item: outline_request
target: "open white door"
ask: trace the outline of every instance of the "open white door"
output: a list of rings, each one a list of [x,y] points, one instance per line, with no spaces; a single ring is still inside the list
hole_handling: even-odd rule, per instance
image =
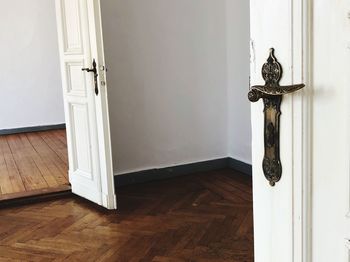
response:
[[[349,18],[350,2],[346,0],[325,0],[321,1],[307,0],[251,0],[251,80],[253,85],[264,85],[260,71],[267,58],[271,47],[275,48],[275,54],[283,68],[283,75],[280,84],[285,85],[304,83],[307,87],[293,94],[284,95],[281,108],[280,135],[280,157],[282,165],[282,178],[273,188],[265,178],[262,166],[264,155],[264,137],[272,131],[271,127],[264,133],[264,108],[262,100],[252,104],[253,157],[254,222],[255,262],[350,262],[350,191],[349,153],[350,93],[350,22]]]
[[[313,23],[312,40],[312,51],[310,72],[313,80],[312,85],[312,161],[312,218],[311,222],[312,230],[312,262],[350,262],[350,174],[349,170],[350,134],[350,39],[350,0],[324,0],[314,2],[312,10]]]
[[[116,197],[114,191],[113,172],[111,152],[110,132],[106,86],[100,5],[100,0],[56,0],[56,9],[63,87],[67,132],[69,163],[69,178],[73,193],[109,209],[116,209]],[[86,69],[92,69],[96,61],[96,72]]]
[[[264,144],[264,104],[261,98],[257,103],[252,103],[252,128],[253,176],[254,222],[255,262],[289,262],[304,261],[306,243],[304,233],[307,226],[304,222],[308,219],[305,214],[307,199],[304,193],[307,186],[308,164],[306,160],[307,154],[305,145],[308,141],[308,126],[304,124],[308,121],[308,110],[307,91],[309,87],[306,78],[305,71],[307,38],[305,38],[307,25],[304,19],[306,10],[305,5],[307,1],[299,0],[251,0],[251,85],[264,85],[265,83],[261,73],[262,67],[267,60],[270,48],[274,48],[276,57],[282,66],[283,72],[280,84],[282,86],[302,83],[307,84],[305,88],[292,94],[284,95],[281,106],[280,133],[280,159],[282,167],[282,177],[273,188],[269,183],[264,174],[262,165],[265,153]]]

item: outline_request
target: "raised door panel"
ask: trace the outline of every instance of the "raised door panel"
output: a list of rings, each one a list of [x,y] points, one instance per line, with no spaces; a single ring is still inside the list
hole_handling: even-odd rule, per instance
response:
[[[92,156],[90,139],[89,128],[88,109],[86,104],[71,104],[70,114],[71,114],[70,120],[71,124],[71,131],[74,137],[76,138],[73,143],[73,166],[71,167],[71,171],[78,175],[82,176],[90,180],[93,180],[92,173],[93,173],[92,166]]]
[[[78,60],[68,61],[66,62],[67,82],[66,89],[65,91],[67,95],[71,95],[80,97],[84,98],[87,96],[86,83],[84,75],[84,72],[81,70],[84,66],[84,62],[83,58]]]
[[[62,20],[62,26],[64,37],[64,54],[83,54],[83,46],[81,18],[81,0],[61,0],[61,10],[63,19]]]

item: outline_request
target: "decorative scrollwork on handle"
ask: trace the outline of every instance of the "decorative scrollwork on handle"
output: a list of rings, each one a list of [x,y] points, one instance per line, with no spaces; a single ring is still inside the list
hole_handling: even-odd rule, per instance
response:
[[[282,176],[282,166],[280,158],[280,121],[282,96],[286,94],[292,93],[306,86],[303,84],[284,86],[280,86],[279,83],[282,77],[283,72],[281,64],[277,60],[274,54],[274,49],[271,47],[269,56],[266,63],[262,66],[262,76],[265,81],[265,86],[257,85],[252,87],[248,94],[248,99],[252,102],[256,102],[262,98],[264,102],[264,112],[265,116],[264,129],[264,136],[265,154],[262,167],[263,167],[263,171],[266,178],[269,182],[271,186],[275,186],[276,183],[279,182]]]
[[[94,74],[94,86],[96,97],[99,93],[98,84],[98,79],[97,64],[94,58],[93,61],[92,66],[94,66],[90,69],[91,68],[82,68],[82,71],[91,72]]]

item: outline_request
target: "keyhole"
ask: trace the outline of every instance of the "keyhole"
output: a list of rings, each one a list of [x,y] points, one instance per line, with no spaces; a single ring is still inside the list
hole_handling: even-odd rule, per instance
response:
[[[267,146],[269,147],[273,147],[275,144],[275,130],[274,125],[270,122],[267,127]]]

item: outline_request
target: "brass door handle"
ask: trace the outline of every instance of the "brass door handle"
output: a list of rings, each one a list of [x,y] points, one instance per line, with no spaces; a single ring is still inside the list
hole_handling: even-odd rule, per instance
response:
[[[264,102],[264,111],[265,115],[264,128],[264,140],[265,154],[263,162],[263,167],[264,175],[272,187],[282,178],[282,166],[280,158],[280,142],[279,144],[280,117],[281,113],[280,108],[282,100],[282,96],[286,94],[292,93],[305,87],[305,85],[301,84],[285,86],[280,86],[279,84],[283,72],[281,64],[277,60],[274,54],[274,49],[271,47],[269,57],[262,68],[262,75],[265,81],[265,86],[260,85],[252,86],[248,94],[248,99],[252,102],[256,102],[262,98]]]
[[[95,60],[94,58],[92,65],[93,66],[90,70],[90,68],[82,68],[82,71],[91,72],[95,73],[94,74],[94,78],[95,94],[98,95],[99,93],[98,84],[98,80],[97,65]]]

